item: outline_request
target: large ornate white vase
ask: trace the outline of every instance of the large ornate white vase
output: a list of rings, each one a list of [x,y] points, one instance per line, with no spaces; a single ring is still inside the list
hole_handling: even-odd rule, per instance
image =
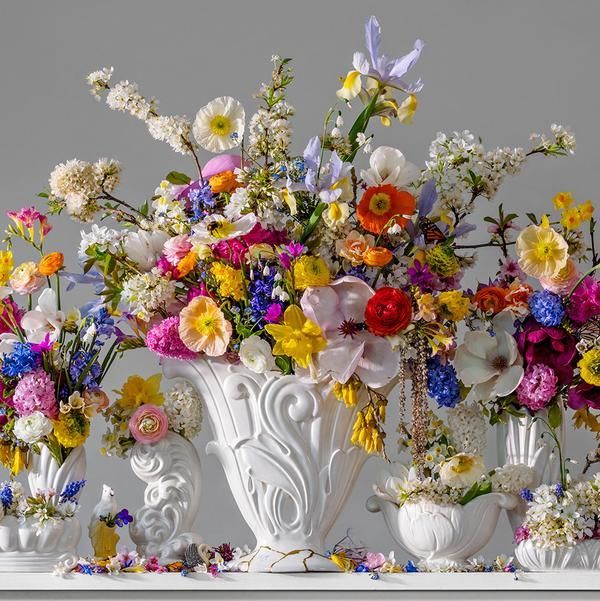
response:
[[[538,547],[530,540],[523,541],[516,546],[515,555],[521,566],[527,570],[534,571],[583,570],[600,570],[600,540],[594,539],[580,542],[570,547],[560,547],[556,549],[546,549]]]
[[[555,483],[560,481],[560,463],[555,442],[549,434],[546,425],[540,420],[534,421],[534,417],[528,415],[520,418],[509,416],[507,423],[498,427],[497,434],[497,444],[499,464],[523,464],[532,468],[536,477],[531,484],[532,489],[543,483]],[[522,524],[526,510],[526,503],[520,498],[517,507],[507,512],[509,520],[513,530]],[[565,428],[563,415],[562,426],[556,431],[563,450],[565,445]],[[547,411],[541,411],[537,413],[547,422],[548,418]]]
[[[46,526],[38,533],[31,519],[20,523],[14,516],[6,516],[0,520],[0,571],[21,572],[49,572],[59,561],[72,567],[78,559],[77,548],[81,535],[81,527],[77,517],[66,519]],[[53,489],[60,495],[68,483],[84,479],[86,470],[86,453],[84,447],[78,447],[72,450],[60,467],[45,445],[41,445],[40,454],[32,454],[30,459],[28,483],[32,495],[39,490]]]
[[[220,358],[185,362],[170,360],[164,362],[163,369],[167,377],[184,377],[195,385],[206,406],[214,438],[207,446],[207,452],[216,454],[221,462],[233,496],[244,518],[256,537],[256,548],[239,563],[242,570],[261,572],[337,571],[336,567],[325,555],[324,540],[339,514],[366,459],[364,452],[351,444],[350,438],[356,410],[348,409],[335,398],[329,386],[306,383],[295,376],[266,376],[253,373],[240,364],[233,365]]]
[[[136,444],[132,450],[130,460],[133,471],[146,485],[144,497],[144,506],[135,512],[129,531],[139,553],[146,556],[155,555],[165,563],[183,558],[185,550],[192,543],[201,543],[201,537],[191,530],[200,505],[201,475],[200,457],[192,443],[176,433],[169,432],[165,438],[154,444]]]
[[[367,509],[372,512],[381,512],[393,538],[407,553],[416,558],[429,569],[436,570],[446,568],[461,568],[489,542],[494,533],[501,510],[514,508],[517,501],[515,496],[502,493],[490,493],[476,498],[465,505],[440,505],[427,501],[400,505],[379,496],[371,496],[367,502]]]

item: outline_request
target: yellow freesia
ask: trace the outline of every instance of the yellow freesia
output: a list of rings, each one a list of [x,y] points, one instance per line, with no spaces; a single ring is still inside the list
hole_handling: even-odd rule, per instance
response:
[[[0,251],[0,286],[5,286],[7,283],[14,268],[13,252],[9,251]]]

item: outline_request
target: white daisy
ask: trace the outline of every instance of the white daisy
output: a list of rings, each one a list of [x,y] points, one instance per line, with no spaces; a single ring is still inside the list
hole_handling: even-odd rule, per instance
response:
[[[218,153],[234,148],[240,144],[244,132],[245,118],[245,113],[242,105],[232,97],[224,96],[215,99],[200,109],[197,114],[192,129],[194,137],[201,147],[211,152]]]

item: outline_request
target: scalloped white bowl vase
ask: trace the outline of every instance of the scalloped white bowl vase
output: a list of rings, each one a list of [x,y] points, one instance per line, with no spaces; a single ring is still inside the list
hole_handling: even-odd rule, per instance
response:
[[[367,502],[367,509],[372,512],[381,512],[392,536],[396,542],[404,551],[417,558],[429,569],[438,569],[450,567],[462,567],[489,542],[494,533],[501,510],[514,508],[517,501],[515,496],[502,493],[491,493],[477,497],[465,506],[457,505],[440,505],[427,501],[405,504],[400,507],[391,501],[372,495]]]
[[[200,536],[192,532],[193,522],[199,510],[201,485],[201,468],[199,456],[192,443],[174,432],[170,432],[161,441],[151,444],[136,444],[131,452],[130,463],[134,472],[138,478],[146,483],[143,506],[134,513],[134,520],[129,527],[130,536],[137,547],[138,553],[145,556],[156,555],[165,563],[181,559],[188,545],[202,542]]]
[[[521,418],[509,416],[507,423],[498,427],[497,432],[497,451],[500,465],[506,464],[524,464],[534,469],[535,479],[531,485],[532,489],[544,483],[554,483],[560,481],[560,465],[557,455],[553,452],[555,443],[547,433],[548,429],[544,423],[528,415]],[[513,530],[523,523],[527,506],[520,498],[515,509],[507,511],[508,517]],[[559,440],[564,449],[566,433],[564,415],[562,425],[558,433]],[[537,413],[547,421],[548,413],[545,409]]]
[[[356,412],[337,400],[328,386],[305,383],[295,376],[261,375],[252,372],[240,364],[232,365],[222,358],[212,359],[205,358],[192,362],[169,360],[163,361],[163,370],[167,378],[184,377],[196,387],[206,407],[214,438],[207,446],[207,452],[217,455],[222,465],[233,496],[243,516],[256,538],[256,548],[240,562],[240,569],[254,572],[338,571],[336,567],[325,555],[324,540],[337,518],[367,457],[363,451],[351,444],[350,437]]]
[[[580,542],[571,547],[562,547],[555,549],[546,549],[538,547],[530,540],[524,541],[518,544],[515,549],[515,556],[523,568],[530,571],[582,570],[600,570],[600,540],[594,539]]]
[[[13,516],[6,516],[0,520],[0,571],[25,572],[50,572],[59,561],[72,566],[78,559],[77,548],[81,535],[81,527],[77,517],[66,519],[45,526],[38,534],[31,519],[21,523]],[[84,446],[73,449],[60,467],[47,448],[42,444],[39,454],[32,454],[29,467],[28,482],[31,493],[35,494],[36,490],[55,489],[59,495],[68,483],[84,479],[86,470],[86,454]]]

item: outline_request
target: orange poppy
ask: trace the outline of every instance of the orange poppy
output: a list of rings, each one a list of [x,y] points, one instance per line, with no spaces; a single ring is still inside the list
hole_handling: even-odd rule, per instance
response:
[[[402,191],[389,184],[368,188],[363,195],[357,207],[357,215],[361,224],[366,230],[378,235],[395,223],[402,227],[409,221],[406,217],[414,214],[416,203],[414,196],[406,191]]]

